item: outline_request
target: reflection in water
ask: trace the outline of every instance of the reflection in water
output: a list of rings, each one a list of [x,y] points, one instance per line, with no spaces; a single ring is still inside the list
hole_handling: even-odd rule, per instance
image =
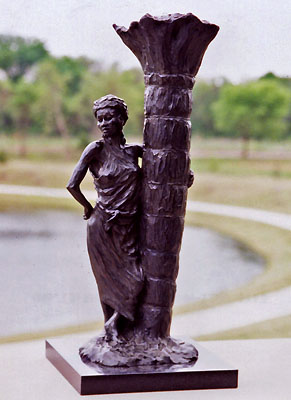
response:
[[[101,320],[103,316],[99,303],[96,284],[91,270],[86,247],[86,224],[80,215],[66,212],[47,211],[30,214],[0,214],[0,243],[1,265],[0,300],[2,311],[0,318],[0,336],[37,331]],[[262,259],[237,241],[203,228],[193,228],[185,227],[180,258],[180,270],[177,282],[176,306],[205,298],[222,291],[244,284],[262,272],[264,264]]]

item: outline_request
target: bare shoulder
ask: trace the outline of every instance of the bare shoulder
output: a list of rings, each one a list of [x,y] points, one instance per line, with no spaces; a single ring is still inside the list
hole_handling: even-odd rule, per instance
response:
[[[91,142],[91,143],[87,145],[82,154],[81,159],[86,162],[90,162],[94,157],[98,156],[98,154],[101,150],[103,146],[103,141],[102,140]]]

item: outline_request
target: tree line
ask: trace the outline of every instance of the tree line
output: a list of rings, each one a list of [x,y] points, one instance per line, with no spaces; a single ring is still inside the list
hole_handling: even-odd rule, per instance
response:
[[[144,88],[142,69],[134,69],[123,71],[117,65],[113,65],[108,69],[104,69],[100,63],[85,57],[72,58],[67,56],[55,57],[49,53],[44,43],[36,39],[30,39],[8,35],[0,35],[0,132],[24,138],[28,135],[43,136],[60,136],[67,142],[74,136],[85,142],[90,140],[91,136],[96,134],[96,123],[92,115],[92,105],[94,100],[110,92],[125,99],[129,109],[129,120],[126,126],[126,133],[138,136],[142,135],[143,123],[143,102]],[[194,87],[193,97],[192,128],[193,134],[205,136],[241,137],[247,149],[247,143],[251,138],[260,139],[278,139],[291,137],[291,79],[278,77],[270,73],[257,80],[235,85],[225,80],[199,81]]]

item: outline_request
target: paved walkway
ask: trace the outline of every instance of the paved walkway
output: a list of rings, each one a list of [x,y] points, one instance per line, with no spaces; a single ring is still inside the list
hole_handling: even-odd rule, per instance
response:
[[[8,194],[26,196],[50,197],[51,198],[73,198],[66,189],[58,188],[39,187],[31,186],[27,186],[0,184],[0,193],[4,194]],[[96,191],[90,191],[82,190],[85,196],[90,200],[96,200]]]
[[[187,211],[206,213],[219,215],[254,221],[274,226],[291,231],[291,214],[287,214],[283,213],[267,211],[258,209],[235,206],[203,202],[193,201],[188,201],[187,206]]]
[[[172,332],[177,335],[197,336],[240,327],[274,318],[291,315],[291,286],[281,290],[254,297],[208,309],[176,316],[173,321]],[[249,208],[211,203],[188,201],[187,206],[187,211],[206,213],[220,215],[254,221],[274,226],[291,231],[291,215]],[[9,194],[33,196],[40,196],[60,198],[65,198],[69,197],[69,193],[64,189],[9,185],[0,185],[0,193]],[[96,200],[96,193],[93,191],[83,191],[88,199],[92,200]]]
[[[6,344],[0,346],[0,372],[1,400],[50,400],[54,399],[63,400],[194,400],[290,400],[290,365],[291,339],[269,339],[267,340],[243,340],[198,342],[203,347],[232,367],[239,370],[239,388],[234,390],[228,389],[191,391],[192,390],[178,391],[152,392],[81,396],[77,392],[53,366],[44,356],[44,340]],[[83,335],[69,335],[61,340],[66,340],[68,344],[75,343],[75,355],[78,355],[78,347],[87,341],[94,334],[91,332]],[[195,366],[198,370],[204,366],[204,360],[209,363],[208,359],[200,358]],[[70,352],[69,360],[74,357],[74,353]],[[219,368],[220,363],[216,361]]]
[[[291,230],[291,214],[287,214],[262,210],[250,208],[220,204],[194,201],[187,201],[187,210],[189,211],[205,213],[225,216],[249,220],[271,225],[284,229]],[[39,187],[12,185],[0,184],[0,193],[27,196],[40,196],[56,198],[71,198],[71,196],[66,189],[54,188]],[[96,200],[96,192],[94,191],[83,190],[84,195],[90,200]]]
[[[178,336],[185,336],[197,337],[202,335],[206,335],[237,328],[275,318],[291,315],[291,286],[274,292],[270,292],[266,294],[252,297],[239,301],[195,312],[178,315],[173,318],[171,333]]]

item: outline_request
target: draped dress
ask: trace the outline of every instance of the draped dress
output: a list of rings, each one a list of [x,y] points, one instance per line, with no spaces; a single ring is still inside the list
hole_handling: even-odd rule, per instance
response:
[[[94,184],[98,194],[98,200],[87,225],[87,241],[88,251],[92,268],[97,284],[101,302],[111,307],[129,320],[133,321],[139,294],[143,286],[143,273],[139,262],[138,241],[138,225],[141,172],[136,159],[128,150],[130,145],[120,149],[113,149],[107,155],[99,169],[88,167],[94,179]]]

